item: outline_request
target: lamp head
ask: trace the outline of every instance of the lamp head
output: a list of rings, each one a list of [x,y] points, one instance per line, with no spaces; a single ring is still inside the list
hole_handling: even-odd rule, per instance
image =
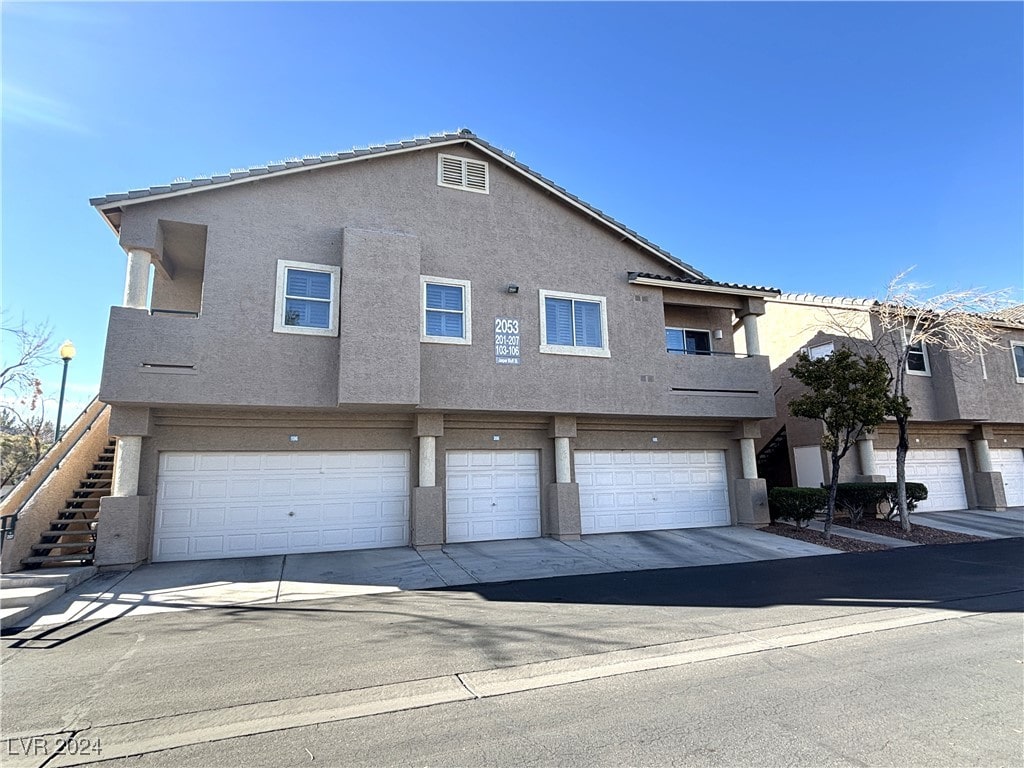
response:
[[[59,348],[59,354],[62,360],[69,361],[74,358],[76,351],[75,347],[70,340],[66,340]]]

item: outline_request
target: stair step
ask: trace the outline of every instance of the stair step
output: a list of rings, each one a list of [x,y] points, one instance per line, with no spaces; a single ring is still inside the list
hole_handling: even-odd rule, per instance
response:
[[[4,608],[21,607],[32,607],[42,602],[47,602],[65,592],[64,584],[51,584],[51,585],[4,588],[0,593],[0,597]]]
[[[98,521],[97,518],[80,518],[76,519],[73,518],[69,519],[55,519],[50,521],[51,529],[59,525],[69,526],[61,530],[71,530],[71,527],[84,527],[84,530],[92,530],[95,525]]]
[[[81,498],[72,498],[66,499],[65,503],[70,504],[92,504],[93,501],[98,508],[101,497],[83,497]]]
[[[5,594],[8,589],[39,586],[50,587],[64,585],[69,589],[74,587],[95,575],[98,570],[95,566],[71,566],[60,569],[49,569],[45,571],[34,570],[30,571],[20,571],[4,574],[0,578],[0,594]]]
[[[40,536],[41,539],[66,539],[70,537],[87,537],[86,542],[79,542],[79,544],[84,544],[91,543],[96,541],[96,530],[44,530]],[[40,542],[40,544],[45,544],[45,542]]]
[[[50,544],[44,543],[36,544],[32,545],[32,551],[46,551],[75,549],[78,550],[87,550],[90,554],[94,548],[94,542],[70,542],[66,543],[54,543]]]
[[[33,556],[21,559],[21,563],[25,565],[41,565],[51,563],[92,562],[93,557],[92,553],[80,553],[82,554],[68,555],[40,556]]]

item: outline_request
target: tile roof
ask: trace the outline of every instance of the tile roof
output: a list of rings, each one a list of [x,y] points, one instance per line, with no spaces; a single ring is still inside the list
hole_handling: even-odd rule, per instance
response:
[[[700,279],[657,275],[652,273],[629,272],[628,277],[630,281],[638,278],[673,282],[685,285],[692,285],[697,288],[705,287],[754,292],[775,295],[781,294],[779,289],[770,287],[754,286],[714,281],[706,278]]]
[[[172,183],[91,198],[89,202],[103,213],[103,209],[120,204],[131,204],[164,195],[189,192],[281,173],[350,161],[365,157],[412,150],[435,144],[470,143],[497,157],[524,174],[568,199],[602,221],[658,255],[701,279],[706,279],[705,275],[599,209],[587,203],[518,160],[512,155],[480,138],[468,129],[464,128],[454,133],[443,133],[392,143],[353,149],[347,152],[329,153],[231,171],[231,173],[177,180]]]

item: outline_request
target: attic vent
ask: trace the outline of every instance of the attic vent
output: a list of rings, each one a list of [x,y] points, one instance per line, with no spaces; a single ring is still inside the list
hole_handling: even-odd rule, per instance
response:
[[[488,163],[452,155],[438,154],[438,185],[442,186],[487,194],[489,190],[489,184]]]

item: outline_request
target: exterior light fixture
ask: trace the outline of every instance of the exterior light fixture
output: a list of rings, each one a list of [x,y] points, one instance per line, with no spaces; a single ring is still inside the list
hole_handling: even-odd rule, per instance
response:
[[[509,283],[507,287],[507,294],[518,294],[519,290],[519,286],[513,283]]]
[[[76,353],[76,349],[70,340],[66,340],[59,348],[58,353],[63,362],[63,367],[62,380],[58,405],[58,410],[55,424],[54,437],[54,443],[60,440],[60,429],[67,376],[68,364],[74,357]]]

